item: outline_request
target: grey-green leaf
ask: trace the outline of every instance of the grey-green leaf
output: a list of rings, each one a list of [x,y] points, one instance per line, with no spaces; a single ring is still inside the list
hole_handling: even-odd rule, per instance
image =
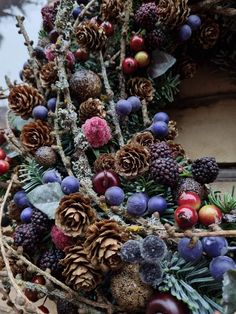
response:
[[[225,273],[223,283],[223,298],[224,314],[232,314],[236,312],[236,270],[229,270],[229,271]]]
[[[155,50],[152,55],[152,61],[150,65],[149,64],[148,72],[149,76],[154,79],[164,74],[175,64],[176,60],[174,57],[165,52],[157,50]]]

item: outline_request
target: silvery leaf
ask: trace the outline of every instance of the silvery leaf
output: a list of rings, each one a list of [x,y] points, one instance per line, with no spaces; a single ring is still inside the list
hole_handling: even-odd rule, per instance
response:
[[[175,64],[176,60],[174,57],[169,54],[162,51],[156,50],[152,52],[152,60],[147,70],[150,77],[154,79],[164,74]]]
[[[236,270],[229,270],[224,274],[223,287],[223,298],[224,314],[234,314],[236,311]]]

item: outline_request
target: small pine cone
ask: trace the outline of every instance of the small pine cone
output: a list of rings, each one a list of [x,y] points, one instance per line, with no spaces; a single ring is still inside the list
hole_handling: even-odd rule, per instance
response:
[[[35,154],[35,159],[37,162],[39,164],[44,167],[51,167],[55,165],[57,161],[57,157],[56,153],[52,147],[47,146],[43,146],[38,149],[37,150]]]
[[[196,41],[197,45],[201,47],[202,49],[207,50],[213,48],[216,44],[219,38],[220,34],[220,27],[218,23],[212,19],[208,18],[202,24],[199,30],[196,34]]]
[[[165,40],[166,39],[165,34],[161,29],[157,29],[157,28],[153,30],[149,32],[148,31],[145,37],[145,43],[149,50],[150,49],[156,49],[161,48],[161,47]]]
[[[180,26],[184,24],[186,21],[190,13],[190,9],[188,5],[188,0],[160,0],[159,4],[158,5],[157,10],[160,22],[166,25],[172,29]]]
[[[174,159],[170,158],[160,158],[155,160],[151,161],[150,166],[150,172],[152,176],[153,179],[158,183],[172,187],[176,184],[177,184],[179,177],[179,168],[178,164]]]
[[[150,154],[150,161],[154,161],[159,158],[167,158],[172,157],[172,151],[169,146],[166,142],[162,141],[162,142],[151,145],[149,150]]]
[[[194,77],[197,71],[197,64],[192,58],[188,57],[185,57],[181,59],[179,63],[179,71],[182,79],[190,79]]]
[[[39,75],[41,83],[43,88],[50,88],[51,84],[55,83],[58,77],[57,74],[56,64],[54,62],[50,62],[42,66],[41,70]]]
[[[96,214],[94,210],[91,206],[90,199],[86,196],[85,196],[80,193],[72,193],[74,194],[67,195],[62,198],[59,204],[59,206],[56,210],[55,220],[55,224],[67,235],[72,237],[83,236],[90,224],[94,222],[96,218]]]
[[[78,244],[79,245],[68,248],[65,258],[60,262],[64,267],[63,275],[67,284],[72,286],[74,290],[79,291],[89,291],[94,289],[101,281],[101,275],[98,270],[95,269],[88,259],[86,254],[83,248],[83,246]]]
[[[12,88],[11,89],[8,99],[10,109],[17,115],[24,119],[28,119],[32,114],[33,108],[38,105],[42,104],[43,100],[43,96],[38,92],[38,90],[33,87],[26,84],[22,84],[24,85],[17,85]]]
[[[129,95],[136,96],[140,98],[141,100],[145,100],[147,102],[151,102],[153,99],[154,95],[154,91],[155,91],[150,80],[147,79],[142,77],[136,77],[129,80],[128,83],[127,87]]]
[[[116,172],[120,174],[122,176],[129,178],[133,178],[143,174],[149,169],[149,153],[147,149],[139,144],[135,144],[131,143],[133,144],[128,144],[124,145],[121,149],[117,151],[115,158],[115,166]]]
[[[101,153],[94,163],[94,170],[97,172],[104,170],[114,170],[115,166],[115,155],[111,153],[103,153],[102,155]]]
[[[35,78],[33,70],[30,66],[27,66],[27,67],[23,69],[21,73],[22,77],[22,78],[25,83],[32,84],[34,85],[35,83]]]
[[[9,203],[8,208],[8,212],[9,218],[12,220],[16,220],[14,221],[19,222],[21,221],[20,216],[22,211],[23,210],[18,207],[17,206],[13,200]]]
[[[124,8],[124,4],[122,0],[103,0],[101,6],[101,12],[104,19],[104,20],[115,21],[119,18],[120,14],[122,13]]]
[[[144,147],[150,147],[150,145],[154,144],[155,139],[151,132],[147,131],[143,131],[145,132],[136,133],[129,141],[128,144],[135,143],[142,145]]]
[[[93,51],[97,51],[101,50],[105,46],[107,39],[106,35],[103,29],[98,26],[94,23],[86,21],[78,25],[78,26],[75,31],[75,33],[77,40],[78,44],[83,48]]]
[[[138,25],[143,28],[150,30],[155,28],[155,24],[157,23],[158,19],[157,11],[157,7],[155,3],[151,2],[149,3],[145,3],[141,5],[135,13],[135,20]]]
[[[106,111],[104,110],[104,106],[102,102],[98,99],[89,98],[89,99],[80,104],[79,111],[79,115],[81,123],[84,123],[86,120],[91,118],[95,116],[102,117],[100,118],[105,118],[106,115]]]
[[[177,123],[175,122],[176,121],[170,120],[168,124],[168,135],[164,138],[167,140],[173,140],[178,136],[178,132]]]
[[[109,220],[102,220],[91,225],[88,229],[86,235],[86,239],[84,243],[84,249],[87,255],[87,257],[95,268],[100,270],[104,272],[107,272],[111,270],[115,270],[121,267],[122,263],[119,253],[122,245],[128,238],[125,229],[121,226],[115,221]]]
[[[54,139],[51,135],[51,131],[52,131],[48,123],[44,122],[40,120],[36,120],[35,122],[31,122],[25,125],[22,130],[20,137],[21,142],[25,150],[33,154],[37,151],[37,149],[43,146],[50,146],[54,143]]]
[[[175,159],[180,156],[185,157],[186,155],[185,151],[181,144],[178,144],[173,141],[170,140],[168,141],[167,142],[172,152],[172,157]]]

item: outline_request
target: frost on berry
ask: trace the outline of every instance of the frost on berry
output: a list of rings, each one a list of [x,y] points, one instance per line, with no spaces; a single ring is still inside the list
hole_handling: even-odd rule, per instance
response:
[[[137,263],[142,261],[142,258],[140,250],[140,242],[135,240],[129,240],[123,245],[120,252],[121,256],[121,259],[125,262],[133,263]]]
[[[145,283],[151,285],[155,287],[162,281],[162,278],[163,272],[160,264],[156,263],[157,264],[149,263],[145,263],[141,265],[140,266],[139,271],[140,279]]]
[[[157,236],[153,235],[148,235],[143,241],[141,248],[141,254],[144,260],[148,262],[153,263],[160,261],[164,256],[166,252],[166,245],[164,241]]]

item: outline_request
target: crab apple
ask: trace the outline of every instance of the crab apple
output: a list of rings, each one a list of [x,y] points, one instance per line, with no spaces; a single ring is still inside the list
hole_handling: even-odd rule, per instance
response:
[[[28,299],[29,300],[32,302],[37,302],[39,299],[37,291],[33,291],[29,289],[25,289],[24,293],[25,295]]]
[[[122,69],[125,74],[130,74],[136,71],[138,67],[138,63],[137,62],[134,58],[130,57],[126,58],[125,58],[122,63]]]
[[[77,60],[78,59],[80,61],[87,61],[89,57],[89,52],[87,50],[80,48],[75,52],[75,56]]]
[[[130,40],[130,46],[131,50],[135,51],[136,52],[140,51],[144,49],[144,38],[142,36],[138,35],[134,35]]]
[[[46,280],[45,280],[44,276],[40,275],[36,275],[32,278],[31,282],[35,284],[45,285],[46,284]]]
[[[9,163],[10,166],[13,162],[13,158],[12,158],[8,156],[6,156],[5,161]]]
[[[8,172],[9,168],[9,164],[8,162],[4,160],[0,160],[0,176]]]
[[[101,171],[94,175],[94,176],[92,180],[93,186],[94,191],[100,195],[104,195],[106,191],[109,187],[116,186],[120,186],[120,181],[119,177],[115,172],[109,171],[103,170],[105,171]]]
[[[207,226],[211,225],[212,224],[220,224],[222,219],[222,213],[220,209],[214,205],[205,205],[200,209],[198,214],[199,216],[199,222],[204,225]]]
[[[175,211],[174,216],[176,222],[180,228],[185,229],[193,227],[197,222],[198,220],[198,215],[196,210],[191,207],[186,205],[181,205],[183,206],[179,206]]]
[[[135,60],[137,61],[139,67],[144,67],[148,66],[150,62],[150,58],[148,53],[144,51],[141,51],[137,52],[135,56]]]
[[[112,23],[108,21],[104,21],[100,26],[104,31],[107,37],[111,37],[114,33],[114,28]]]
[[[189,191],[185,192],[182,192],[177,201],[177,202],[179,206],[183,205],[187,205],[191,207],[196,210],[198,210],[200,208],[201,204],[201,200],[198,194],[194,192],[190,192]]]

